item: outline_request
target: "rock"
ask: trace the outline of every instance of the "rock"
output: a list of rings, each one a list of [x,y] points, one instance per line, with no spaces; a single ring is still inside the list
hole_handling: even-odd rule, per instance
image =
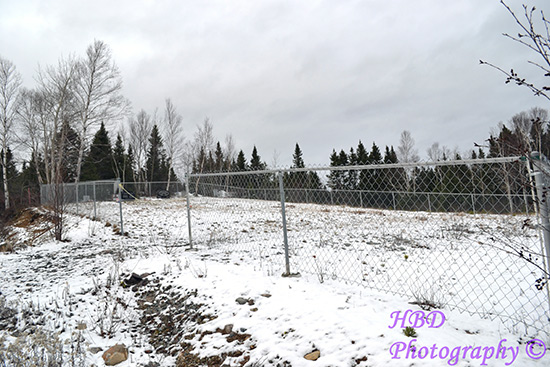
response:
[[[102,348],[98,347],[91,347],[88,349],[91,354],[95,354],[102,351]]]
[[[225,325],[225,326],[222,331],[222,334],[227,335],[227,334],[231,334],[233,328],[233,324],[229,324]]]
[[[305,355],[304,358],[307,360],[316,361],[320,356],[320,351],[318,350],[316,350],[312,352]]]
[[[272,295],[268,293],[264,293],[262,294],[261,295],[261,296],[266,298],[270,298]]]
[[[241,305],[243,305],[247,303],[248,303],[248,299],[242,297],[238,297],[236,300],[237,303]]]
[[[124,281],[127,286],[130,286],[135,285],[143,281],[143,277],[135,273],[132,273],[130,277]]]
[[[128,359],[128,350],[124,344],[116,344],[103,353],[102,357],[105,362],[105,366],[113,366],[118,364]]]
[[[87,328],[87,324],[85,323],[78,323],[76,327],[77,330],[86,330]]]
[[[252,305],[251,306],[255,304],[255,301],[252,299],[248,299],[248,305]]]

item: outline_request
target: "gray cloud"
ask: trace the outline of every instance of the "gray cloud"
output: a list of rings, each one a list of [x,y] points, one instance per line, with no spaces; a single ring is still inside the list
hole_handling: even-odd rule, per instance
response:
[[[281,153],[280,162],[289,164],[295,142],[301,143],[306,163],[327,164],[331,149],[348,149],[361,139],[369,148],[374,140],[380,146],[397,145],[400,133],[404,128],[411,131],[421,155],[434,142],[464,150],[487,138],[491,127],[520,111],[536,106],[545,107],[545,101],[518,87],[504,85],[503,77],[490,68],[477,65],[480,58],[508,67],[521,68],[529,77],[540,78],[541,74],[528,67],[525,62],[533,54],[501,36],[503,32],[517,32],[514,22],[498,2],[469,0],[451,3],[433,0],[405,1],[236,1],[116,1],[77,2],[62,0],[48,2],[23,0],[15,2],[0,0],[0,53],[15,63],[30,86],[38,63],[53,64],[60,56],[75,53],[82,54],[93,38],[103,40],[110,45],[124,78],[126,96],[133,102],[134,110],[162,108],[164,99],[170,96],[184,117],[188,136],[206,116],[211,117],[219,141],[232,132],[238,145],[249,157],[253,144],[257,145],[263,158],[269,162],[274,149]],[[543,9],[549,6],[540,1],[532,1]]]

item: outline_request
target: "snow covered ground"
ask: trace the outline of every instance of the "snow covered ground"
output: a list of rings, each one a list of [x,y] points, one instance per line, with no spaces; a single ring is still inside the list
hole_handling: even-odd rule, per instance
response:
[[[81,345],[87,351],[85,365],[103,365],[101,350],[121,342],[130,348],[129,359],[119,366],[174,366],[177,354],[204,358],[218,355],[226,366],[250,366],[469,366],[486,365],[545,366],[550,364],[550,351],[526,342],[535,337],[548,345],[545,294],[533,286],[539,275],[534,267],[493,247],[504,240],[534,250],[539,246],[537,231],[525,223],[526,217],[398,212],[303,204],[287,204],[291,272],[300,272],[300,277],[282,277],[285,267],[279,208],[276,202],[214,198],[192,198],[193,251],[189,250],[185,202],[180,199],[124,202],[124,236],[118,235],[118,203],[99,203],[100,222],[88,219],[92,207],[79,206],[80,216],[68,215],[67,242],[57,243],[49,240],[15,253],[0,255],[0,291],[14,308],[34,310],[26,320],[59,332],[67,347]],[[423,297],[442,306],[425,321],[410,312],[401,320],[406,311],[422,311],[416,303]],[[122,286],[132,273],[142,275],[148,284]],[[404,336],[404,327],[414,326],[417,337]],[[304,356],[317,350],[321,356],[315,361],[306,360]],[[30,234],[18,228],[21,238]],[[506,314],[503,320],[495,315]]]

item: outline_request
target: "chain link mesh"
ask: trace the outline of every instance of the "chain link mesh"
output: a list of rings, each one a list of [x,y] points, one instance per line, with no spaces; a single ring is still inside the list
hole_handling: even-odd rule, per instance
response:
[[[315,274],[320,282],[338,280],[404,296],[421,307],[455,309],[490,318],[499,318],[511,329],[531,335],[549,335],[547,290],[544,286],[545,263],[528,164],[516,158],[495,160],[442,162],[429,164],[350,167],[259,172],[255,173],[190,175],[193,244],[257,259],[272,273],[284,272],[284,249],[278,174],[283,175],[290,266],[291,272]]]
[[[454,309],[492,319],[499,318],[510,330],[534,337],[541,335],[550,338],[546,259],[530,162],[516,158],[426,163],[276,170],[268,171],[196,174],[187,175],[188,194],[183,183],[173,183],[169,190],[172,197],[181,197],[173,205],[163,204],[157,223],[138,223],[163,230],[162,225],[186,214],[184,197],[188,198],[193,246],[210,254],[221,253],[223,259],[246,258],[268,275],[287,273],[283,230],[282,201],[284,196],[290,272],[314,275],[321,282],[341,281],[403,296],[423,308]],[[93,199],[85,200],[95,185],[97,217],[116,223],[118,214],[113,198],[117,189],[113,182],[80,183],[68,201],[75,203],[77,190],[80,212],[89,216]],[[166,188],[166,183],[150,184],[124,184],[124,189],[139,198]],[[140,201],[127,201],[124,206],[125,221],[149,209]],[[177,224],[180,238],[185,230],[180,219]],[[43,187],[42,198],[47,197],[47,187]],[[69,184],[65,191],[71,193]]]

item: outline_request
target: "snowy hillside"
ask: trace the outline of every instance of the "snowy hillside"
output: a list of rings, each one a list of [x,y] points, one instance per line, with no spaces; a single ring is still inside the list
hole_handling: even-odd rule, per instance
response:
[[[506,259],[491,267],[492,249],[469,251],[472,235],[480,242],[487,241],[513,224],[515,236],[535,237],[532,229],[521,230],[522,220],[495,216],[476,216],[481,223],[473,224],[464,215],[434,214],[422,228],[417,224],[425,214],[361,210],[349,208],[294,204],[289,209],[289,241],[291,245],[291,270],[301,272],[301,277],[281,277],[284,267],[281,242],[273,235],[280,232],[277,203],[235,200],[220,213],[220,199],[195,198],[192,209],[195,250],[188,249],[187,218],[182,199],[141,201],[124,204],[124,236],[118,235],[117,203],[101,203],[100,221],[89,220],[90,208],[79,208],[80,216],[68,215],[67,242],[53,242],[40,235],[32,247],[0,255],[0,291],[5,300],[1,306],[4,349],[34,327],[59,333],[66,365],[103,366],[102,354],[114,344],[124,344],[129,350],[128,359],[119,366],[393,366],[469,366],[484,365],[545,366],[549,364],[550,353],[536,345],[527,343],[533,334],[527,314],[535,310],[536,306],[509,305],[511,309],[523,309],[527,320],[513,328],[497,319],[490,320],[446,308],[445,304],[457,306],[459,297],[479,298],[482,315],[499,309],[498,302],[491,306],[467,270],[457,268],[452,276],[444,268],[433,276],[438,286],[449,286],[448,292],[439,294],[443,306],[426,320],[408,312],[406,320],[399,319],[408,311],[422,311],[410,296],[391,295],[382,291],[385,284],[390,287],[409,285],[415,257],[422,257],[425,263],[444,263],[456,253],[467,261],[461,266],[481,266],[487,277],[498,270]],[[25,228],[14,228],[20,241],[28,239],[48,222],[43,214]],[[437,237],[434,224],[448,228],[464,229],[453,237],[454,246],[461,252],[451,252],[445,235]],[[402,232],[415,229],[426,240],[411,244],[403,239]],[[379,216],[378,227],[365,228],[366,216]],[[397,248],[386,248],[385,238],[402,239]],[[338,213],[339,222],[325,219],[327,212]],[[527,288],[516,298],[527,297],[536,290]],[[493,286],[508,292],[505,280]],[[524,268],[520,263],[510,261],[510,268]],[[362,250],[367,239],[374,251]],[[413,325],[410,336],[405,335],[405,327]],[[402,223],[411,223],[411,228],[404,228]]]

